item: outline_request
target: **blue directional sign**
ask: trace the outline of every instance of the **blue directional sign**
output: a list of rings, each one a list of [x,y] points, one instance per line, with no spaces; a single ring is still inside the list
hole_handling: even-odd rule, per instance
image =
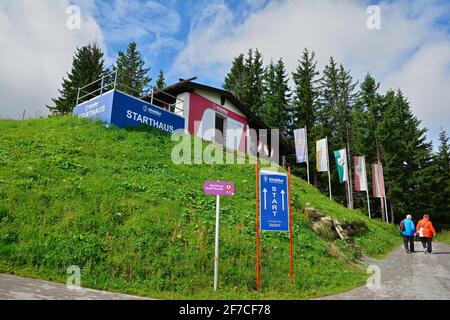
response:
[[[287,174],[270,171],[262,170],[260,172],[260,188],[259,192],[260,196],[260,229],[264,231],[289,231],[289,211]]]

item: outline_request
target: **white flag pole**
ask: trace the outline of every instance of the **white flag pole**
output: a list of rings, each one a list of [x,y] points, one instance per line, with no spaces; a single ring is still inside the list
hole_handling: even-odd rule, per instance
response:
[[[309,160],[309,156],[308,143],[308,139],[307,135],[308,135],[307,131],[307,127],[305,125],[305,134],[306,152],[307,174],[307,180],[309,185],[310,183],[310,177]]]
[[[371,214],[370,205],[369,192],[367,187],[366,189],[367,201],[368,209],[369,219],[371,219]]]
[[[386,222],[389,223],[388,211],[387,204],[386,195],[384,198],[385,208]]]
[[[367,199],[368,211],[369,219],[371,219],[370,199],[369,196],[369,184],[367,178],[367,169],[365,160],[365,156],[362,157],[362,158],[364,166],[365,179],[366,185],[366,193]]]
[[[345,149],[346,161],[346,168],[344,168],[344,170],[346,169],[347,171],[347,179],[346,181],[347,187],[348,201],[347,206],[349,209],[353,209],[351,205],[351,199],[350,180],[349,173],[350,175],[349,167],[347,149]]]
[[[332,198],[331,184],[330,167],[329,155],[328,144],[328,137],[326,137],[326,147],[327,165],[328,172],[329,188],[329,195],[330,201]]]

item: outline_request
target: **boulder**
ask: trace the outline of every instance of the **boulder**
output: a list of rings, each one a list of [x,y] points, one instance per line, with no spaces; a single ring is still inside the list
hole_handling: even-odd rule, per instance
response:
[[[325,214],[322,213],[317,211],[313,208],[309,207],[305,207],[303,210],[304,214],[308,217],[312,219],[322,219],[320,218],[325,217]]]

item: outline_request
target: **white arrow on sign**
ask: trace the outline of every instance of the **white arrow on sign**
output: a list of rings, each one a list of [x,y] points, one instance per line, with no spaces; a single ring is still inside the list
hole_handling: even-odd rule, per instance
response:
[[[285,191],[283,190],[281,191],[282,199],[282,210],[285,211],[285,206],[284,197]]]
[[[267,189],[265,188],[263,189],[264,197],[264,208],[266,211],[266,201]]]

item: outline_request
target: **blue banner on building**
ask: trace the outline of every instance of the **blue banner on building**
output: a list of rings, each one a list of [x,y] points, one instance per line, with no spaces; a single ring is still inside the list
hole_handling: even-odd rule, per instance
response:
[[[260,173],[260,221],[260,229],[264,231],[289,231],[289,214],[288,190],[287,175],[285,174],[276,172],[261,170]]]
[[[185,128],[185,118],[151,104],[145,101],[116,90],[112,90],[87,102],[81,104],[74,108],[73,114],[83,117],[100,120],[107,125],[113,124],[119,128],[134,127],[141,125],[146,125],[163,131],[170,132]]]

